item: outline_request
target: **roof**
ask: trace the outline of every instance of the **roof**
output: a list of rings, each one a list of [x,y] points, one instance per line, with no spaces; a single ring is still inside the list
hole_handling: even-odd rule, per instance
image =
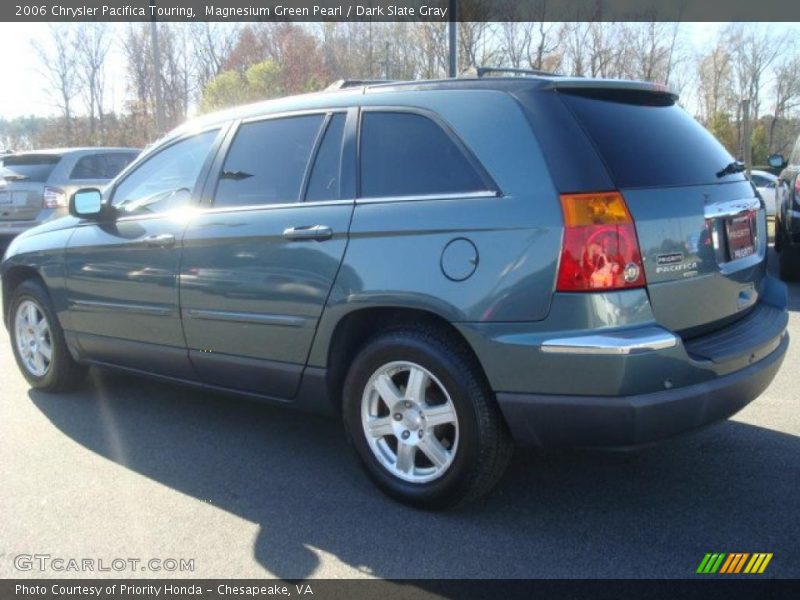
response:
[[[375,83],[366,82],[362,85],[349,85],[323,91],[279,98],[231,108],[197,117],[180,126],[166,137],[170,138],[188,132],[207,128],[235,119],[244,119],[282,112],[342,107],[360,105],[364,96],[371,94],[454,90],[487,90],[517,92],[540,89],[592,88],[599,89],[626,89],[669,94],[677,98],[667,87],[656,83],[630,80],[598,79],[552,75],[534,75],[528,76],[494,77],[465,77],[431,80],[396,81]]]
[[[49,148],[19,152],[13,153],[13,156],[40,155],[48,155],[63,156],[68,154],[86,152],[100,153],[109,152],[140,152],[141,149],[125,147],[68,147],[66,148]]]

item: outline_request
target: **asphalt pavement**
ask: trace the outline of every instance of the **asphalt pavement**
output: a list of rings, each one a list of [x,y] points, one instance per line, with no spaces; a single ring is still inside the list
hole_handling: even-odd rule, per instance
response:
[[[691,577],[706,552],[770,552],[775,554],[764,576],[800,578],[800,285],[791,286],[790,348],[782,369],[766,393],[729,421],[640,451],[559,450],[518,452],[498,491],[480,503],[455,512],[429,513],[403,507],[382,496],[362,475],[337,421],[297,414],[257,403],[96,370],[78,392],[54,396],[32,391],[16,368],[5,329],[0,332],[0,577],[183,577],[377,577],[382,578]],[[97,566],[119,559],[162,560],[161,572],[138,567],[96,572]],[[39,564],[61,558],[66,569],[70,559],[94,559],[95,572],[39,570]],[[164,571],[163,560],[193,560],[193,571]],[[47,559],[19,560],[18,556],[49,555]]]

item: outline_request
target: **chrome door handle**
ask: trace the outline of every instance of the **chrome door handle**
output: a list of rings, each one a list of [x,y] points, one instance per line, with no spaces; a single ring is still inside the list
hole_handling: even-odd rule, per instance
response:
[[[143,243],[148,247],[154,247],[167,248],[172,247],[176,244],[175,236],[171,234],[153,234],[142,239]]]
[[[311,240],[320,241],[331,239],[333,235],[333,231],[330,227],[323,225],[315,225],[311,226],[292,227],[284,229],[283,233],[283,237],[288,240],[293,241]]]

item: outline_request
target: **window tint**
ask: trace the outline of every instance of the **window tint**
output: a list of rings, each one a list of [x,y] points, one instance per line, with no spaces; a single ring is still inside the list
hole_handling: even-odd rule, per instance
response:
[[[203,165],[216,139],[217,131],[213,130],[175,143],[153,155],[129,174],[114,191],[113,204],[120,210],[127,212],[143,212],[148,213],[161,212],[189,204],[191,200],[191,194]]]
[[[756,187],[765,187],[768,185],[769,181],[766,179],[758,175],[751,175],[751,180]]]
[[[49,154],[24,154],[20,155],[11,155],[3,157],[0,172],[0,179],[4,179],[8,181],[46,182],[52,172],[62,157],[61,155]]]
[[[305,116],[275,119],[243,124],[238,131],[226,159],[219,180],[215,196],[214,207],[257,205],[299,201],[302,183],[308,164],[324,115],[309,115]]]
[[[365,197],[428,195],[478,191],[487,189],[483,181],[460,149],[441,127],[427,117],[411,113],[367,112],[363,115],[361,139],[361,195]]]
[[[705,184],[723,181],[715,175],[734,159],[710,133],[667,96],[660,94],[605,90],[595,92],[561,93],[563,100],[576,116],[596,145],[618,187],[652,187]],[[724,182],[742,180],[745,174],[739,173],[726,176]]]
[[[340,198],[340,181],[339,183],[342,151],[342,139],[346,117],[346,115],[340,113],[333,115],[327,127],[325,135],[318,151],[309,182],[305,200],[311,201],[318,200],[334,200]]]
[[[70,175],[70,179],[112,179],[124,169],[138,155],[135,153],[103,153],[84,156],[77,161]]]

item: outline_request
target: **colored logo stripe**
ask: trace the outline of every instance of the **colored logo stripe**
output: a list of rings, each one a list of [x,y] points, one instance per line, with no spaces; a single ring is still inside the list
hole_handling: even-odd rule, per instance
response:
[[[737,574],[743,572],[749,574],[760,574],[764,572],[767,566],[773,557],[772,553],[722,553],[706,553],[696,571],[699,574],[714,574],[718,572],[721,574]]]
[[[774,553],[754,553],[751,559],[744,571],[746,573],[763,573],[771,559]]]

